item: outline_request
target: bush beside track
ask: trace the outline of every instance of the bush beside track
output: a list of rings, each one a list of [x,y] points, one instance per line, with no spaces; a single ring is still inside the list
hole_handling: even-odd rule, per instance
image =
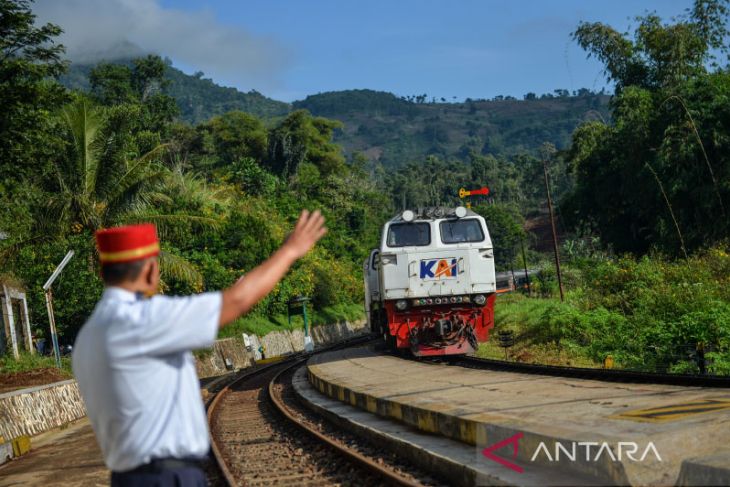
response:
[[[717,247],[684,261],[671,261],[655,254],[638,259],[629,256],[613,259],[597,256],[569,260],[565,273],[566,301],[561,303],[556,297],[557,285],[551,267],[546,267],[539,280],[533,283],[538,298],[528,298],[517,294],[499,296],[495,308],[495,328],[491,341],[478,352],[479,357],[504,358],[504,353],[494,339],[499,330],[513,330],[518,341],[509,351],[509,359],[527,362],[585,367],[600,367],[607,356],[613,356],[615,367],[643,371],[695,374],[699,372],[696,360],[698,343],[704,346],[709,374],[730,375],[730,256],[724,248]]]

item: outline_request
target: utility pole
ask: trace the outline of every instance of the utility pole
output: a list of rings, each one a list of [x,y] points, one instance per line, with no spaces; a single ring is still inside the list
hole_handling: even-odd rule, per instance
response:
[[[524,244],[524,239],[522,236],[520,240],[521,244],[522,257],[523,259],[524,273],[527,286],[528,296],[531,297],[531,288],[528,271]]]
[[[53,308],[53,304],[52,285],[59,276],[74,255],[74,250],[69,250],[65,257],[43,286],[49,320],[50,330],[53,348],[57,367],[61,368],[60,352]]]
[[[555,262],[561,302],[564,301],[564,292],[563,288],[559,256],[557,234],[552,202],[549,183],[547,164],[547,160],[549,156],[549,150],[544,144],[542,154],[542,160],[544,172],[544,177],[546,189],[548,205],[552,230],[553,243]]]
[[[514,247],[511,252],[510,268],[511,272],[512,282],[512,290],[517,290],[515,275],[514,268],[514,262],[515,256]]]

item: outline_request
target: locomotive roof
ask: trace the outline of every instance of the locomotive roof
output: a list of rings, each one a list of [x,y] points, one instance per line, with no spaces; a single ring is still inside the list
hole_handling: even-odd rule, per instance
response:
[[[424,207],[412,209],[415,216],[415,220],[433,220],[452,217],[455,217],[455,211],[456,207],[442,207]],[[404,222],[402,215],[405,210],[402,210],[389,221],[389,223],[393,223]],[[466,209],[466,217],[480,216],[477,213],[470,209]]]

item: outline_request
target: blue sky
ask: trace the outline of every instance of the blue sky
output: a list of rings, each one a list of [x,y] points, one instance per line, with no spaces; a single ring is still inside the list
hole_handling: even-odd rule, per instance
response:
[[[83,45],[99,45],[100,41],[88,34],[89,26],[99,26],[95,35],[102,38],[120,24],[117,19],[127,18],[130,26],[117,33],[144,48],[161,51],[188,73],[199,69],[219,83],[245,90],[254,89],[279,100],[290,101],[323,91],[362,88],[390,91],[399,95],[420,94],[449,98],[489,98],[500,94],[520,97],[530,91],[542,93],[558,88],[573,90],[584,87],[598,90],[606,85],[598,62],[586,59],[586,55],[569,37],[580,20],[605,22],[621,30],[627,29],[635,16],[653,10],[666,19],[684,12],[692,0],[478,0],[392,0],[342,1],[326,0],[110,0],[98,3],[87,0],[37,0],[45,19],[60,22],[70,36],[65,42],[73,46],[74,35],[86,30]],[[86,10],[87,16],[102,15],[107,8],[108,26],[101,19],[78,18],[79,11]],[[73,22],[84,22],[77,30]]]

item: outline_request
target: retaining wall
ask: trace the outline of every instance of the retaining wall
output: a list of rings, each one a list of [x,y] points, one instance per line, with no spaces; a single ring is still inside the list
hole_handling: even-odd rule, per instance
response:
[[[251,344],[251,351],[246,351],[242,337],[219,340],[211,351],[199,354],[196,360],[196,367],[200,378],[210,377],[228,372],[230,369],[226,367],[225,358],[229,358],[235,369],[246,368],[261,357],[258,351],[260,345],[263,345],[266,358],[280,356],[304,350],[304,333],[302,329],[271,332],[262,337],[250,336]],[[315,347],[322,347],[339,340],[367,332],[365,319],[352,322],[344,321],[326,325],[317,326],[311,329],[311,334]]]
[[[252,364],[253,354],[247,351],[242,338],[225,338],[217,341],[211,349],[196,353],[196,369],[199,377],[204,378],[219,375],[229,371],[248,367]]]
[[[325,346],[337,341],[357,335],[368,333],[367,322],[364,318],[353,322],[344,321],[326,325],[315,327],[311,331],[314,344],[320,346]]]
[[[86,414],[76,381],[72,380],[67,380],[61,382],[0,394],[0,443],[7,442],[22,435],[33,436],[50,429],[56,428],[82,417]]]
[[[358,334],[366,332],[366,320],[359,320],[354,322],[349,322],[345,321],[326,325],[316,326],[311,329],[311,334],[315,347],[325,346],[333,342],[351,337]],[[259,339],[264,346],[266,356],[269,357],[284,355],[288,353],[298,352],[304,350],[304,332],[301,328],[293,331],[272,332]]]
[[[23,435],[32,436],[64,425],[85,416],[85,408],[75,379],[0,394],[0,445]],[[254,358],[261,358],[258,352],[259,344],[263,344],[267,358],[303,350],[304,346],[304,335],[302,329],[293,331],[273,332],[261,338],[251,336],[251,351],[247,351],[242,338],[231,338],[218,340],[210,351],[199,355],[196,359],[196,367],[200,378],[224,374],[232,369],[239,369],[251,366]],[[345,322],[324,325],[313,328],[312,337],[315,346],[320,347],[367,331],[365,320],[351,323]]]

